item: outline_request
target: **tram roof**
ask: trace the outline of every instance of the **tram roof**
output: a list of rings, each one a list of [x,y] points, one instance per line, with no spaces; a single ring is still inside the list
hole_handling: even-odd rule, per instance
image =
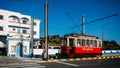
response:
[[[90,35],[80,34],[67,34],[69,35],[65,35],[65,37],[78,37],[82,36],[87,37],[92,37],[98,39],[100,39],[98,37]]]

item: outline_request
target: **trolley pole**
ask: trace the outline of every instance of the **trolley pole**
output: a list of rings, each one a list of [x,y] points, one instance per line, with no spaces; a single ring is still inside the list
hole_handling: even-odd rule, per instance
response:
[[[45,10],[44,17],[44,32],[45,44],[45,49],[43,54],[43,58],[44,60],[48,60],[48,2],[45,2],[44,12]]]

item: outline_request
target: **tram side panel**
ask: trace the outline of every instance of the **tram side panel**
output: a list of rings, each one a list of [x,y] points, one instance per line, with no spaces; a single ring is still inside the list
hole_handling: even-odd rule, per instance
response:
[[[74,54],[91,54],[98,55],[102,55],[102,48],[98,47],[74,47]]]
[[[61,51],[60,54],[63,55],[69,55],[70,53],[70,47],[68,46],[61,46],[60,51]]]
[[[95,55],[93,56],[98,55],[102,55],[102,48],[100,47],[73,47],[63,46],[65,47],[61,47],[61,53],[59,54],[63,55],[67,55],[67,56],[71,55],[71,54],[75,56],[78,55],[92,55],[90,56]]]

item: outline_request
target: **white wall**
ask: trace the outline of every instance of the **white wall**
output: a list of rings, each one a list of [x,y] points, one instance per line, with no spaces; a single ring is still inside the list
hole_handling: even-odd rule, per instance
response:
[[[3,26],[3,31],[0,31],[0,35],[7,35],[7,34],[8,28],[7,30],[8,26],[7,24],[9,23],[6,21],[0,20],[0,26]]]
[[[34,26],[34,31],[36,31],[36,35],[34,35],[34,38],[38,38],[39,40],[40,36],[40,22],[42,22],[38,19],[34,19],[34,22],[36,22],[36,26]]]
[[[16,53],[11,53],[11,52],[12,48],[11,50],[12,46],[16,46],[17,43],[22,41],[18,40],[9,40],[8,45],[9,43],[9,49],[8,54],[14,54]],[[30,53],[29,49],[30,51],[30,45],[29,47],[30,43],[29,40],[25,40],[21,43],[23,43],[23,47],[26,46],[27,48],[27,52],[23,54],[29,54]]]

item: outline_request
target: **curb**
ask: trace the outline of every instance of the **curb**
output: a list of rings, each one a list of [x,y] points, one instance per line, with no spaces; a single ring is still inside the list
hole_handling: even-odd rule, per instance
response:
[[[18,58],[21,59],[25,62],[23,63],[43,63],[50,62],[63,61],[61,62],[70,61],[78,61],[91,60],[96,60],[109,59],[120,58],[120,55],[113,55],[115,56],[111,55],[113,56],[101,56],[95,57],[81,58],[74,58],[60,59],[56,59],[50,58],[49,60],[45,60],[33,58],[28,58],[30,59],[24,58]]]
[[[104,56],[94,57],[82,58],[74,58],[62,59],[55,59],[51,58],[51,59],[47,61],[50,62],[61,61],[65,62],[63,61],[78,61],[82,60],[80,61],[85,60],[98,60],[107,59],[120,58],[120,55],[117,55],[113,56]]]

